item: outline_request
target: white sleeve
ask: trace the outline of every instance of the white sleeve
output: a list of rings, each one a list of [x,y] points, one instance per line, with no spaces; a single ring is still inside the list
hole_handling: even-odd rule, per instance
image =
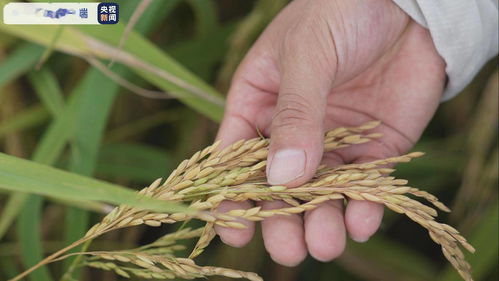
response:
[[[418,23],[428,29],[434,42],[436,49],[446,62],[446,72],[449,79],[444,93],[443,100],[447,100],[458,94],[474,77],[485,63],[498,53],[498,0],[393,0],[396,4]]]

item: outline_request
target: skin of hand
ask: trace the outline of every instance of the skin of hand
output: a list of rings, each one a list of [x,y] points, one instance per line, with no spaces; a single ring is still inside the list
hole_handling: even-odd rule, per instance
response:
[[[229,92],[225,115],[218,134],[223,146],[238,140],[257,137],[257,129],[271,138],[267,169],[267,177],[270,184],[294,187],[306,182],[312,177],[321,161],[330,165],[363,162],[402,154],[410,149],[419,138],[438,106],[445,84],[445,63],[436,50],[428,31],[413,21],[390,0],[295,0],[282,10],[256,42],[236,71]],[[340,255],[345,247],[347,232],[354,241],[365,242],[378,230],[383,214],[383,206],[374,203],[351,200],[346,205],[341,201],[327,202],[304,215],[276,216],[262,221],[262,231],[265,247],[275,262],[288,266],[296,266],[310,253],[316,260],[329,261]],[[325,131],[340,126],[354,126],[370,120],[380,120],[384,123],[372,132],[383,133],[382,139],[348,148],[343,148],[323,155],[323,135]],[[237,247],[246,245],[253,235],[255,227],[253,222],[243,221],[248,228],[239,230],[217,227],[216,231],[225,243]],[[219,211],[253,207],[253,202],[225,202],[219,206]],[[258,202],[264,210],[288,206],[283,202]]]

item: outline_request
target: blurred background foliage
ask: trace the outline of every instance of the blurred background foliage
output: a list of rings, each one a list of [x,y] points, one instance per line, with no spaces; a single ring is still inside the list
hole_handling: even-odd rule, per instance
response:
[[[224,96],[235,68],[260,33],[287,1],[203,0],[128,0],[120,2],[120,24],[113,26],[0,26],[0,150],[5,153],[126,186],[139,188],[169,173],[178,162],[213,141],[223,110]],[[476,280],[498,280],[498,82],[497,59],[493,59],[458,97],[442,105],[415,149],[428,152],[424,158],[399,167],[398,176],[409,179],[410,184],[434,193],[454,210],[440,219],[457,227],[477,249],[476,255],[468,255]],[[365,244],[349,243],[346,252],[334,262],[321,263],[309,258],[297,268],[286,268],[273,263],[264,250],[261,238],[257,235],[244,249],[229,248],[216,240],[199,259],[199,263],[254,271],[271,281],[388,280],[460,280],[425,232],[412,222],[387,212],[380,231]],[[4,191],[0,190],[0,280],[12,277],[47,254],[78,238],[110,208],[107,204],[89,203]],[[179,226],[164,226],[160,228],[139,227],[107,234],[90,247],[97,249],[116,249],[147,243]],[[36,271],[28,280],[55,281],[69,264],[60,262]],[[115,275],[94,270],[83,270],[78,280],[118,280]]]

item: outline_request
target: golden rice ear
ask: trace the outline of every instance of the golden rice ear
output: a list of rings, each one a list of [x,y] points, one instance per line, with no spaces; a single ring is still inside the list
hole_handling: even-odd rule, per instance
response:
[[[111,270],[124,277],[136,276],[143,278],[180,278],[189,279],[217,275],[235,278],[244,278],[255,281],[262,280],[257,274],[223,268],[198,266],[191,259],[201,254],[214,238],[214,225],[232,228],[242,228],[246,226],[238,220],[260,221],[272,216],[298,214],[314,209],[320,204],[329,200],[344,199],[369,201],[381,204],[398,213],[403,214],[426,229],[433,240],[442,247],[443,253],[465,280],[472,280],[470,266],[465,260],[460,246],[473,253],[473,247],[453,227],[434,221],[438,211],[410,197],[423,198],[441,210],[450,211],[447,207],[431,194],[409,186],[406,180],[388,176],[395,170],[386,168],[385,165],[411,161],[414,158],[422,156],[422,152],[413,152],[408,154],[360,164],[350,164],[333,167],[321,166],[311,180],[296,188],[268,185],[265,175],[266,161],[269,143],[267,139],[256,138],[248,140],[241,140],[219,151],[219,142],[196,153],[189,159],[184,161],[174,170],[162,185],[160,178],[139,192],[144,195],[168,201],[189,203],[189,211],[173,213],[156,213],[123,205],[116,208],[90,229],[82,239],[52,255],[12,280],[19,280],[38,267],[53,261],[63,259],[70,255],[62,256],[68,250],[110,231],[144,224],[152,227],[195,219],[206,222],[206,226],[194,234],[187,234],[182,230],[169,234],[168,238],[139,248],[121,252],[88,252],[79,254],[91,256],[84,265],[105,270]],[[369,122],[358,127],[344,128],[337,128],[325,134],[325,151],[341,148],[346,146],[364,143],[380,136],[380,134],[366,133],[380,124],[379,122]],[[269,210],[263,210],[259,207],[237,210],[221,213],[216,210],[218,204],[224,200],[243,201],[281,200],[289,203],[291,207]],[[174,237],[200,238],[188,259],[177,258],[166,250],[176,246]],[[164,251],[162,255],[156,255],[151,249]],[[132,266],[123,266],[122,262]]]

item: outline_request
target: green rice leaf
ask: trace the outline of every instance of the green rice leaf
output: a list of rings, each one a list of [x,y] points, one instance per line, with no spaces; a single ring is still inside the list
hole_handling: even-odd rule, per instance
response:
[[[25,72],[34,67],[37,61],[43,52],[43,48],[37,45],[29,43],[25,43],[16,48],[14,52],[11,54],[4,60],[0,64],[0,87],[4,86],[7,83],[15,79]],[[2,24],[0,26],[6,26]],[[2,7],[5,5],[1,5]]]
[[[125,204],[139,208],[164,212],[171,212],[190,211],[187,207],[177,204],[144,197],[139,195],[134,191],[121,186],[86,177],[30,161],[0,153],[0,189],[36,194],[58,198],[79,201],[98,201],[105,202],[116,205]]]
[[[44,67],[39,70],[32,71],[28,75],[29,79],[41,101],[54,117],[57,116],[62,112],[64,104],[64,98],[61,90],[59,86],[56,78],[53,72],[47,67]]]
[[[19,231],[22,231],[28,233],[39,233],[40,229],[40,219],[43,200],[39,196],[29,195],[28,200],[31,204],[25,204],[19,218],[17,227]],[[34,265],[39,261],[43,259],[42,243],[40,239],[31,239],[31,235],[20,235],[21,256],[22,256],[24,264],[28,266]],[[46,267],[42,267],[32,273],[28,278],[33,281],[47,281],[52,280],[49,272]]]
[[[106,32],[102,32],[102,26],[69,26],[63,30],[54,46],[57,50],[77,56],[97,58],[108,60],[114,60],[118,63],[123,64],[159,88],[215,121],[220,121],[223,115],[224,98],[215,89],[183,67],[144,37],[134,31],[130,32],[122,51],[117,48],[125,28],[123,24],[118,24],[106,27]],[[58,32],[57,26],[0,25],[0,30],[27,40],[46,46],[50,45],[52,39]],[[7,2],[2,0],[0,4],[4,4]]]
[[[45,122],[50,116],[48,111],[41,104],[37,104],[23,110],[7,119],[3,120],[0,124],[0,138],[1,138],[10,133],[15,132],[19,132],[41,124]]]

